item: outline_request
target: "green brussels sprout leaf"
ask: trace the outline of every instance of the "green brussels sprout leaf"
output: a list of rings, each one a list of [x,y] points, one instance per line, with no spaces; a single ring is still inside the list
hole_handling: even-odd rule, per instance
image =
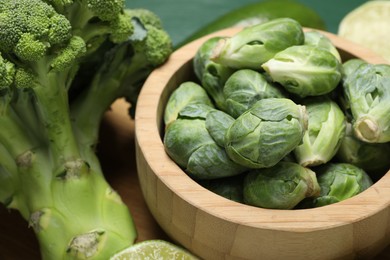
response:
[[[226,102],[226,110],[232,117],[236,118],[250,108],[257,101],[264,98],[268,98],[273,97],[280,98],[287,97],[287,93],[279,86],[275,84],[270,83],[264,75],[256,71],[248,69],[241,69],[232,74],[225,84],[223,91]]]
[[[307,127],[307,115],[305,107],[295,104],[292,100],[284,98],[270,98],[257,101],[252,107],[236,119],[227,131],[225,138],[225,149],[232,160],[249,168],[260,168],[273,166],[298,146],[301,142]]]
[[[389,86],[390,78],[390,65],[386,64],[375,64],[363,63],[352,72],[345,77],[343,81],[343,87],[345,95],[345,98],[349,105],[351,110],[354,133],[360,140],[371,143],[384,143],[390,141],[390,90]]]
[[[277,209],[291,209],[293,208],[306,198],[318,196],[320,192],[320,188],[318,184],[316,176],[313,171],[298,164],[290,162],[281,162],[270,168],[258,169],[249,171],[244,180],[244,203],[264,208]]]
[[[227,67],[220,64],[216,63],[210,59],[213,49],[222,37],[212,37],[204,42],[197,51],[194,57],[193,61],[193,65],[195,74],[203,87],[215,102],[216,107],[224,111],[225,111],[225,100],[223,95],[223,91],[224,85],[226,81],[234,71],[233,69]]]
[[[304,45],[290,47],[278,53],[271,59],[262,65],[262,68],[269,74],[273,81],[280,83],[287,91],[299,97],[313,96],[317,96],[329,93],[337,87],[341,79],[341,64],[333,54],[326,50],[314,46]]]
[[[176,119],[180,111],[184,107],[189,104],[197,104],[199,103],[208,105],[213,107],[213,104],[209,97],[207,93],[201,86],[196,83],[188,81],[180,84],[178,88],[173,91],[168,100],[166,107],[164,111],[164,121],[165,125],[167,125]]]
[[[311,166],[315,166],[326,163],[331,160],[339,149],[343,136],[344,138],[346,123],[344,113],[339,107],[336,102],[325,96],[313,97],[304,99],[301,104],[305,105],[308,115],[308,130],[305,134],[302,143],[294,149],[294,154],[299,164],[307,167]]]
[[[229,38],[221,39],[214,49],[211,59],[216,62],[225,66],[237,69],[245,68],[250,69],[260,69],[262,64],[272,58],[278,52],[285,49],[290,46],[303,44],[304,40],[304,34],[301,25],[296,21],[290,18],[277,18],[264,23],[254,25],[246,27],[241,31]]]

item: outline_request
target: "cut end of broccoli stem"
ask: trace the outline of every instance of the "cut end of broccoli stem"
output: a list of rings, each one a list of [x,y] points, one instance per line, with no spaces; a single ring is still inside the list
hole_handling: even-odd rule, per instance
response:
[[[87,259],[95,255],[98,251],[100,242],[101,242],[104,231],[93,231],[88,233],[82,234],[73,238],[68,247],[67,252],[67,253],[72,255],[73,256],[77,257],[77,259]]]
[[[90,167],[87,162],[81,159],[77,159],[75,160],[71,160],[64,163],[63,168],[60,173],[56,175],[57,178],[61,180],[78,179],[80,178],[84,175],[89,173],[90,171]]]
[[[33,162],[34,157],[34,153],[30,150],[23,153],[16,158],[16,162],[19,167],[27,168],[31,166]]]
[[[45,214],[48,214],[48,212],[44,210],[39,210],[32,213],[29,220],[29,227],[32,227],[36,233],[39,233],[44,227],[44,222],[43,217]],[[48,217],[47,215],[45,216]]]
[[[355,133],[358,138],[366,142],[370,142],[370,143],[379,141],[380,135],[380,130],[377,123],[372,119],[370,118],[363,118],[357,121],[356,121],[354,129],[355,129]]]

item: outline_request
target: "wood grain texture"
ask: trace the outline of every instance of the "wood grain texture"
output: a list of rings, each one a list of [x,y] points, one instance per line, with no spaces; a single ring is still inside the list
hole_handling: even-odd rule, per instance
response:
[[[145,84],[138,101],[135,127],[136,139],[136,155],[139,179],[145,199],[153,215],[161,226],[172,238],[200,256],[209,259],[281,259],[340,259],[371,258],[383,250],[390,242],[390,172],[366,191],[348,200],[321,208],[300,210],[275,210],[263,209],[240,204],[221,197],[208,191],[189,178],[165,153],[161,138],[163,130],[162,117],[164,107],[171,92],[181,83],[192,78],[192,58],[196,51],[205,40],[216,35],[229,36],[239,31],[239,27],[222,31],[203,38],[181,48],[174,53],[166,64],[153,72]],[[339,50],[344,60],[354,57],[358,57],[372,63],[381,63],[385,61],[369,51],[326,32],[322,32],[330,38]]]

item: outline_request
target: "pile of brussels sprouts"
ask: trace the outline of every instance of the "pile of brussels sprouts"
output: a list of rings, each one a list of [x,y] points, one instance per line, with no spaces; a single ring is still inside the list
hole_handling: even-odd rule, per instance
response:
[[[364,191],[390,169],[390,65],[374,65],[359,59],[342,61],[337,50],[328,37],[317,31],[304,31],[300,23],[288,18],[280,18],[265,23],[247,27],[230,37],[212,37],[201,45],[193,60],[194,73],[198,80],[181,83],[170,96],[164,114],[165,129],[164,142],[166,152],[187,174],[201,185],[222,196],[246,204],[271,209],[292,209],[318,207],[342,201]]]

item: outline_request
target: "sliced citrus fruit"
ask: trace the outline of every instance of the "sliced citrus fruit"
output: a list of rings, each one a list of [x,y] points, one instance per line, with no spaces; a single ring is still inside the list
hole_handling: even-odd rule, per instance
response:
[[[147,240],[135,244],[121,251],[110,258],[110,260],[143,260],[147,259],[152,260],[163,260],[167,259],[172,260],[199,260],[199,258],[195,256],[185,249],[174,244],[163,240]]]
[[[369,1],[356,8],[347,14],[341,21],[339,25],[338,34],[340,36],[367,48],[380,55],[385,59],[390,62],[390,50],[389,46],[390,38],[390,1],[377,0],[375,1]]]

